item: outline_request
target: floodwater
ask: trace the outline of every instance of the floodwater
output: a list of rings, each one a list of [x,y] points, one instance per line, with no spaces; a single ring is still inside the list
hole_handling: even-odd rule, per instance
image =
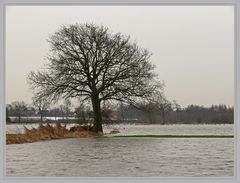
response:
[[[164,177],[172,176],[203,177],[234,176],[234,138],[74,138],[67,139],[44,141],[22,144],[12,144],[6,146],[6,170],[7,176],[72,176],[95,177],[103,176],[104,177],[153,177],[157,176]],[[117,126],[124,135],[131,134],[160,134],[189,134],[233,134],[233,125],[133,125],[115,126],[104,127],[106,132]]]
[[[207,135],[233,135],[234,131],[234,127],[233,124],[207,125],[194,125],[184,124],[162,125],[142,125],[122,124],[114,124],[110,125],[104,125],[104,132],[107,133],[116,128],[117,129],[122,133],[113,135],[129,135],[142,134],[146,135],[147,134],[179,134],[183,135],[184,134],[188,135],[192,134]],[[40,125],[36,124],[10,124],[6,125],[6,133],[23,133],[24,131],[24,126],[28,128],[28,129],[35,128],[36,128]],[[71,127],[75,125],[76,124],[69,124],[66,127],[69,129]]]

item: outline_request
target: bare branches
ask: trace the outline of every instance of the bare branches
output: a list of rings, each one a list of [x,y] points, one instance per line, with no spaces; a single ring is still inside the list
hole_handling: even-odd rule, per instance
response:
[[[161,89],[162,84],[156,80],[156,74],[154,74],[154,66],[150,61],[151,54],[148,50],[138,47],[136,43],[132,43],[129,36],[125,36],[119,33],[115,34],[110,33],[108,29],[102,26],[98,26],[93,24],[84,24],[82,25],[76,24],[74,25],[64,26],[58,31],[53,34],[48,40],[51,48],[48,58],[49,62],[45,71],[31,72],[28,76],[28,81],[35,92],[35,97],[39,99],[44,97],[55,102],[60,97],[68,98],[75,97],[82,97],[92,100],[93,108],[97,115],[100,115],[101,101],[111,100],[115,100],[127,102],[131,102],[150,97],[155,90]]]
[[[155,90],[161,86],[161,83],[155,81],[156,75],[153,73],[154,67],[149,61],[151,54],[145,49],[138,47],[135,43],[131,43],[129,36],[124,36],[119,33],[115,34],[110,34],[107,28],[90,24],[79,25],[79,24],[64,26],[49,38],[49,42],[51,47],[49,58],[50,63],[46,64],[48,70],[46,71],[31,72],[28,76],[28,80],[32,88],[36,91],[35,94],[39,98],[45,97],[55,101],[61,96],[67,98],[79,96],[86,96],[90,97],[93,92],[97,93],[100,97],[100,101],[105,100],[123,100],[127,101],[127,98],[139,97],[146,97]]]

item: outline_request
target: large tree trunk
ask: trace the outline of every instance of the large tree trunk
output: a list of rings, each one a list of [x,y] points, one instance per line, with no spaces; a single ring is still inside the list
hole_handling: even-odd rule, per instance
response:
[[[99,97],[98,95],[93,95],[91,99],[92,100],[92,104],[94,117],[94,124],[93,128],[96,133],[103,133],[102,123],[102,119],[101,108]]]

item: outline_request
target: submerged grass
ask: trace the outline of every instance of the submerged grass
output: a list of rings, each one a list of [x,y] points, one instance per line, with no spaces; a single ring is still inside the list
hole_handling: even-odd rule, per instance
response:
[[[63,126],[59,123],[58,123],[53,126],[54,125],[46,124],[47,125],[40,124],[38,128],[35,128],[29,129],[25,127],[25,132],[22,134],[6,134],[6,144],[18,144],[25,143],[34,142],[42,140],[58,139],[67,138],[88,137],[97,137],[102,135],[92,131],[82,130],[79,129],[79,130],[72,131],[67,129],[66,126]]]
[[[235,136],[231,135],[171,135],[165,134],[167,135],[134,135],[118,136],[112,136],[110,137],[117,138],[130,138],[135,137],[146,138],[150,137],[148,138],[232,138]]]

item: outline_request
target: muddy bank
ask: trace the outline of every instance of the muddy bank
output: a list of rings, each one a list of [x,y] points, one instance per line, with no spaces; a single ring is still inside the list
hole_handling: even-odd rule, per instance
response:
[[[66,138],[75,138],[94,137],[99,137],[103,134],[99,134],[92,131],[87,130],[83,128],[77,127],[79,128],[73,128],[69,130],[64,126],[63,126],[59,123],[58,123],[54,125],[46,124],[47,125],[40,124],[38,128],[27,129],[25,126],[25,132],[22,134],[6,134],[6,144],[14,144],[29,143],[38,141],[43,140],[59,139]]]

